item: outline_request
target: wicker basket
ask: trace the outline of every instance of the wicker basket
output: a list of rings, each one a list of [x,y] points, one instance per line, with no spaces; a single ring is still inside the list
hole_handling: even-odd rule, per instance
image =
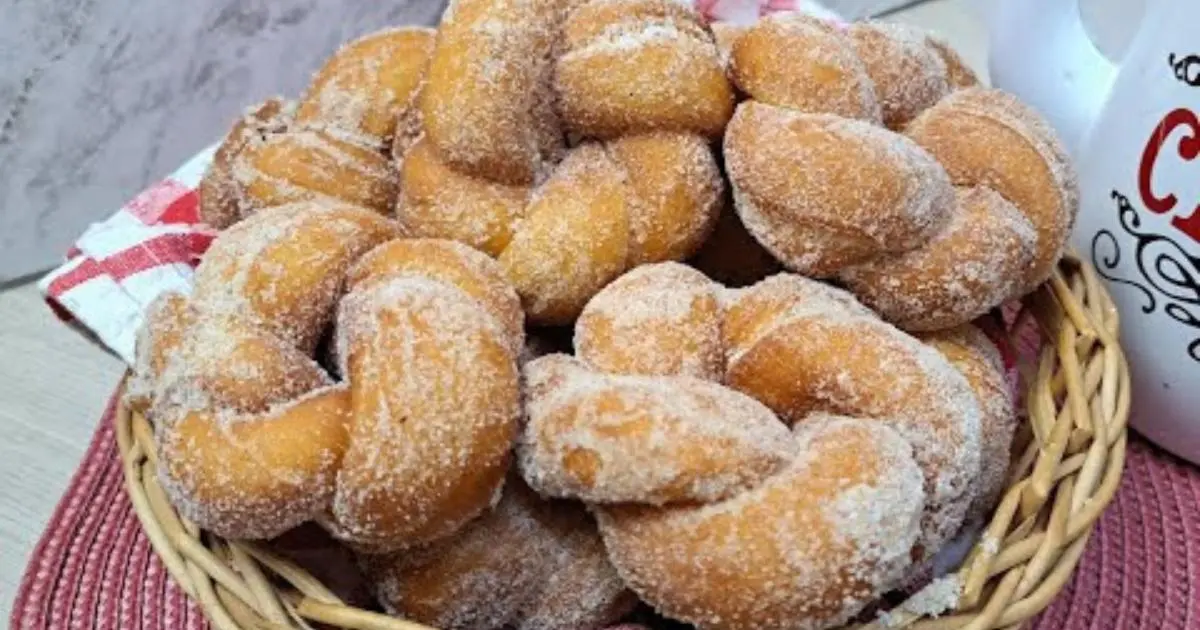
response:
[[[1050,281],[1026,298],[1009,332],[1035,321],[1043,341],[1039,357],[1019,365],[1029,420],[1019,433],[1006,492],[984,534],[957,573],[964,590],[956,609],[936,619],[900,612],[889,615],[889,624],[924,630],[1015,628],[1045,609],[1069,579],[1100,516],[1117,491],[1125,459],[1127,420],[1130,408],[1129,369],[1118,341],[1119,315],[1093,268],[1074,253],[1067,253]],[[118,441],[127,487],[136,512],[154,548],[177,583],[200,604],[211,624],[220,630],[309,628],[309,622],[362,630],[429,630],[426,626],[351,607],[300,567],[253,542],[226,540],[203,531],[175,513],[154,475],[156,455],[150,427],[144,418],[122,407],[116,415]],[[877,621],[858,630],[882,626]]]

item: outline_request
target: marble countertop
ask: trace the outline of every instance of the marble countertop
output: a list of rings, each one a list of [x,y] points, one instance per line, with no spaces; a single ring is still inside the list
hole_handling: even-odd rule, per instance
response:
[[[66,212],[67,202],[115,207],[147,182],[172,169],[198,147],[206,145],[242,103],[232,97],[258,74],[289,66],[304,66],[296,82],[340,39],[347,38],[397,14],[435,17],[438,11],[419,3],[362,3],[361,14],[348,18],[341,30],[303,47],[288,43],[289,33],[321,18],[323,7],[332,2],[289,0],[285,2],[238,2],[239,7],[257,7],[224,14],[220,7],[231,2],[204,3],[208,8],[187,9],[188,3],[172,3],[181,13],[177,19],[198,20],[227,34],[220,40],[172,40],[177,31],[166,30],[144,59],[129,59],[121,42],[129,33],[114,16],[92,16],[102,24],[108,19],[113,39],[106,55],[82,64],[80,72],[93,72],[96,82],[70,98],[95,100],[95,115],[51,125],[51,121],[71,110],[66,103],[31,101],[15,126],[0,129],[0,208],[29,207],[44,209],[23,219],[7,211],[0,216],[0,281],[53,263],[57,257],[37,254],[50,234],[66,225],[73,226],[51,251],[59,252],[93,217]],[[31,283],[0,288],[0,422],[6,433],[0,446],[0,538],[0,619],[6,619],[26,561],[78,462],[123,368],[119,361],[55,320]],[[981,73],[986,67],[986,32],[962,0],[933,0],[890,15],[887,19],[912,23],[940,32]],[[186,55],[223,46],[228,50],[216,56],[240,70],[190,67],[186,79],[168,75],[164,69],[130,74],[130,64],[151,63],[154,56]],[[135,113],[159,121],[144,132],[152,137],[150,153],[135,153],[126,145],[98,151],[96,147]],[[251,37],[266,36],[274,42],[263,69],[238,50]],[[48,139],[30,143],[27,166],[10,173],[15,151],[12,138],[34,138],[44,133]],[[199,98],[183,99],[181,81],[210,81]],[[45,73],[31,95],[53,94],[53,82],[66,79]],[[87,16],[91,2],[79,0],[70,15]],[[28,191],[14,191],[13,182],[39,183]],[[138,11],[157,11],[152,3],[138,3]],[[6,103],[5,84],[0,79],[0,103]],[[71,55],[70,47],[42,53]],[[0,44],[11,26],[0,24]],[[74,187],[71,193],[56,192],[69,184]],[[105,27],[92,25],[102,35]]]

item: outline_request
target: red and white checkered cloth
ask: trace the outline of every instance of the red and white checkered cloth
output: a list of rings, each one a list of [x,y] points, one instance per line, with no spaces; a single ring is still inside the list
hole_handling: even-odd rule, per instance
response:
[[[134,359],[134,342],[146,308],[157,296],[169,292],[190,292],[194,268],[216,235],[199,221],[197,187],[214,154],[215,145],[198,154],[164,180],[142,192],[106,220],[90,227],[67,253],[67,261],[38,283],[50,307],[63,321],[102,344],[131,365]],[[695,6],[707,20],[749,25],[763,15],[776,12],[800,11],[834,21],[841,19],[818,2],[807,0],[678,0]]]

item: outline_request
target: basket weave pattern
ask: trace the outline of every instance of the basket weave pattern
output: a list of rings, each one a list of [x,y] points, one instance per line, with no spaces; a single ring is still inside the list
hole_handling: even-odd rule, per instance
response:
[[[1127,439],[1126,426],[1130,408],[1129,369],[1118,341],[1119,318],[1113,303],[1090,264],[1069,252],[1048,282],[1026,298],[1009,328],[1010,335],[1035,324],[1042,341],[1038,354],[1018,364],[1027,420],[1018,431],[1006,491],[986,530],[957,573],[963,589],[956,609],[934,619],[902,611],[889,614],[888,623],[921,630],[979,630],[1018,627],[1046,608],[1068,580],[1079,561],[1096,522],[1117,491],[1124,464]],[[219,630],[310,628],[310,621],[356,630],[429,630],[424,626],[347,605],[308,572],[255,542],[222,539],[178,516],[157,481],[155,448],[151,429],[145,418],[122,407],[114,418],[127,489],[137,515],[153,547],[177,584],[202,607],[212,625]],[[881,620],[857,627],[858,630],[884,627]]]

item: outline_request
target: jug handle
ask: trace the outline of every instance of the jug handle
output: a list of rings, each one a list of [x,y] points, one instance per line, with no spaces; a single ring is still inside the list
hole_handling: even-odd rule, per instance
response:
[[[1108,96],[1118,67],[1097,48],[1083,24],[1078,0],[994,0],[988,15],[990,47],[989,70],[993,86],[1025,85],[1020,96],[1049,119],[1070,151],[1077,155],[1091,125]]]

